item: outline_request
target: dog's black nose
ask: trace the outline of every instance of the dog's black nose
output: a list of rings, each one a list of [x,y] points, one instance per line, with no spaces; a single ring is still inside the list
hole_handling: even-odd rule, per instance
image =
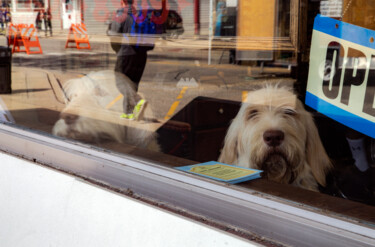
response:
[[[282,131],[278,130],[269,130],[265,132],[264,131],[263,137],[264,141],[268,146],[275,147],[280,145],[284,139],[284,134]]]

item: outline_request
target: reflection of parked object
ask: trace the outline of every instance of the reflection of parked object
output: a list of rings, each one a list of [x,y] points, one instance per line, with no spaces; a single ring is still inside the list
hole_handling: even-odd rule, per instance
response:
[[[86,26],[82,23],[83,24],[72,24],[69,31],[68,36],[66,43],[65,48],[69,48],[86,49],[91,49],[89,38],[87,32]],[[75,44],[74,46],[70,46],[70,42]]]
[[[11,49],[7,47],[0,47],[0,94],[7,94],[12,92],[11,85],[11,58],[12,56]]]
[[[219,159],[220,162],[251,168],[263,170],[263,176],[270,180],[285,184],[289,184],[309,190],[318,191],[318,184],[326,186],[326,175],[331,168],[331,163],[320,140],[318,132],[311,115],[304,108],[303,104],[298,100],[296,95],[289,89],[285,87],[275,86],[269,85],[261,89],[249,92],[246,102],[243,103],[238,114],[231,124],[225,139],[223,150]]]
[[[38,53],[41,54],[43,53],[42,49],[40,45],[39,39],[36,33],[36,30],[33,24],[29,25],[25,24],[19,24],[17,25],[10,25],[8,31],[8,47],[13,46],[12,49],[12,53],[17,52],[25,52],[29,55],[30,54],[34,54]]]
[[[183,22],[182,17],[174,10],[168,10],[168,16],[165,22],[160,24],[157,24],[156,26],[157,31],[156,34],[161,34],[162,36],[166,36],[177,37],[182,34],[184,33]],[[110,35],[109,31],[110,31],[113,18],[112,18],[107,21],[108,27],[107,31],[107,35]],[[159,9],[157,10],[152,10],[154,11],[154,15],[157,17],[161,16],[163,10]],[[147,9],[147,13],[151,11]],[[143,11],[138,11],[141,13]]]
[[[103,142],[110,141],[120,143],[125,143],[139,147],[157,151],[159,149],[154,131],[150,127],[146,121],[135,121],[119,118],[124,108],[135,108],[137,95],[133,83],[126,77],[120,73],[116,73],[112,71],[99,71],[90,73],[86,76],[78,79],[73,79],[66,82],[63,88],[66,96],[66,105],[60,115],[60,119],[55,124],[53,128],[52,133],[59,136],[73,139],[89,143],[101,144]],[[122,93],[125,102],[120,101],[112,101]],[[150,115],[149,111],[144,114]]]
[[[166,23],[164,26],[164,33],[165,33],[169,36],[176,37],[182,34],[183,34],[184,30],[183,26],[183,22],[182,18],[177,12],[173,10],[169,10],[169,11]],[[156,11],[160,11],[161,13],[161,9]]]

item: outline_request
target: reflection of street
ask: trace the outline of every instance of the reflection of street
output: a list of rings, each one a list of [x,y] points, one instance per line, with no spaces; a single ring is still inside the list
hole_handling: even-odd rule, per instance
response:
[[[73,74],[66,75],[58,73],[46,71],[39,69],[38,70],[21,67],[13,67],[12,72],[12,94],[7,94],[1,95],[1,98],[10,112],[15,121],[16,124],[25,127],[45,131],[50,133],[53,125],[57,119],[60,111],[64,105],[64,96],[56,78],[67,79],[73,77]]]
[[[243,92],[268,81],[276,82],[280,80],[268,75],[260,75],[255,68],[226,64],[219,64],[207,65],[207,50],[160,47],[156,47],[150,54],[140,85],[139,91],[148,101],[154,112],[156,118],[164,119],[168,114],[168,118],[175,114],[195,98],[201,96],[241,101]],[[15,114],[15,118],[17,123],[49,132],[63,105],[63,94],[61,87],[67,79],[78,77],[93,71],[106,70],[113,70],[117,56],[111,49],[108,43],[93,43],[91,50],[64,49],[64,40],[43,39],[42,42],[44,54],[30,55],[19,53],[13,55],[12,64],[13,68],[12,79],[13,94],[2,96],[9,109]],[[224,53],[216,50],[212,59],[217,63],[222,59]],[[46,127],[38,126],[40,121],[44,123]],[[183,81],[183,87],[179,86]],[[273,72],[284,72],[275,70]]]

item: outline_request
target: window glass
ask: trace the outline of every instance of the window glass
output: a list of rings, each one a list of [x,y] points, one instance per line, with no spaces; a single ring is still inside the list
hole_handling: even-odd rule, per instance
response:
[[[31,6],[31,1],[25,0],[21,0],[17,1],[17,4],[18,8],[30,8]]]
[[[375,140],[361,127],[353,128],[345,119],[340,121],[304,102],[311,87],[311,78],[319,78],[328,83],[325,91],[331,93],[344,82],[333,71],[353,66],[350,76],[352,80],[339,92],[341,97],[347,93],[348,103],[353,98],[347,88],[359,88],[372,73],[366,65],[360,65],[372,51],[363,51],[355,45],[351,50],[338,38],[333,40],[324,51],[324,63],[311,67],[319,53],[311,55],[309,51],[321,51],[323,37],[315,35],[314,20],[319,14],[332,20],[346,22],[362,28],[375,29],[373,0],[341,0],[319,1],[285,0],[179,0],[143,1],[139,0],[67,1],[51,0],[46,7],[43,1],[26,1],[16,0],[17,8],[25,8],[24,12],[17,12],[12,21],[3,18],[2,25],[5,35],[1,36],[0,120],[72,142],[82,143],[175,166],[213,161],[263,170],[261,179],[237,184],[238,186],[254,188],[288,199],[291,194],[300,195],[300,189],[312,191],[338,199],[340,203],[353,202],[370,207],[375,206]],[[279,184],[290,186],[292,193],[278,187]],[[357,102],[362,102],[366,95],[359,92]],[[324,19],[322,26],[327,28],[331,22]],[[371,127],[375,119],[368,118],[366,123]],[[308,196],[302,197],[302,202],[311,203]]]
[[[16,3],[16,7],[19,9],[29,9],[42,8],[44,5],[44,1],[42,0],[33,0],[35,1],[27,0],[17,0]],[[9,6],[11,2],[12,1],[3,1],[3,5],[5,4]]]

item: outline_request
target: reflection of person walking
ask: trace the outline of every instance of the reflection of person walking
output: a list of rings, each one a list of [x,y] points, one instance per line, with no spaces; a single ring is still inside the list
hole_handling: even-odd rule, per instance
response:
[[[133,0],[121,0],[122,8],[116,11],[116,15],[110,25],[108,34],[115,38],[111,38],[111,45],[117,54],[117,59],[115,67],[115,71],[125,75],[134,83],[136,91],[138,91],[138,87],[146,65],[147,59],[147,51],[154,49],[154,44],[140,44],[131,39],[131,34],[135,31],[137,24],[137,15],[134,15]],[[139,120],[142,118],[145,107],[147,105],[147,101],[143,99],[138,94],[137,104],[127,109],[123,108],[125,113],[121,115],[122,118]],[[122,43],[118,45],[118,40],[113,39],[120,38],[124,39]]]
[[[137,91],[147,60],[147,51],[152,50],[155,46],[152,44],[136,44],[130,43],[129,36],[131,35],[126,35],[123,37],[128,39],[128,42],[122,43],[120,47],[116,44],[112,45],[117,53],[117,59],[115,69],[116,72],[119,72],[124,74],[132,80],[135,83]],[[112,22],[110,27],[109,34],[114,35],[122,33],[123,34],[129,34],[132,32],[132,28],[136,18],[137,18],[133,13],[133,7],[132,9],[133,0],[122,0],[122,8],[117,11],[116,16]]]
[[[8,26],[8,25],[11,21],[11,13],[9,9],[10,8],[6,8],[4,16],[5,20],[5,24],[7,28]]]
[[[42,30],[41,29],[42,22],[43,16],[43,11],[41,10],[39,10],[36,17],[35,25],[38,31]]]
[[[2,34],[4,30],[5,12],[2,8],[1,6],[0,8],[0,20],[1,32]]]
[[[45,10],[43,17],[44,15],[44,22],[45,32],[45,36],[47,36],[47,31],[49,28],[50,36],[52,36],[52,26],[51,22],[52,16],[50,8],[48,7],[46,11]]]

